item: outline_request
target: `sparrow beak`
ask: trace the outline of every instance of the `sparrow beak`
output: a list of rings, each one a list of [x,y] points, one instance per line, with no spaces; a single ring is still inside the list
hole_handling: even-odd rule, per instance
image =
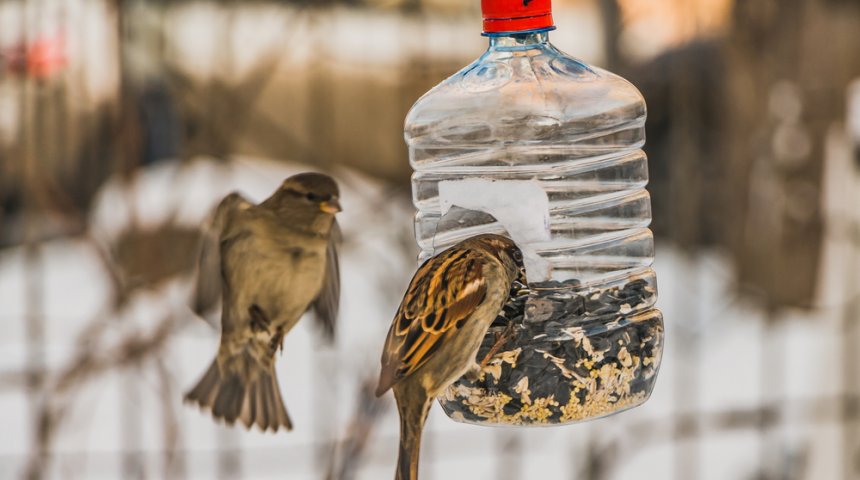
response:
[[[320,210],[326,213],[335,214],[343,210],[337,198],[331,198],[331,199],[324,201],[320,204]]]
[[[526,272],[524,267],[522,267],[518,269],[518,276],[517,280],[524,285],[528,285]]]

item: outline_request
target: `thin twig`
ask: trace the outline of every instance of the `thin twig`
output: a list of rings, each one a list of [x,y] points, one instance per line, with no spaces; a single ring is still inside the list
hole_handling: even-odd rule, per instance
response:
[[[345,438],[341,441],[329,465],[329,470],[326,475],[326,480],[351,480],[355,477],[365,453],[371,437],[380,418],[386,407],[386,401],[376,397],[375,392],[374,378],[369,377],[362,382],[359,392],[356,411],[347,429]]]
[[[42,479],[49,460],[49,453],[55,437],[74,398],[73,393],[88,383],[109,372],[139,365],[158,355],[176,330],[180,322],[172,315],[167,315],[150,334],[144,336],[135,331],[122,338],[113,348],[105,349],[87,347],[81,348],[66,368],[61,371],[45,395],[38,411],[36,423],[35,441],[26,470],[25,479]]]

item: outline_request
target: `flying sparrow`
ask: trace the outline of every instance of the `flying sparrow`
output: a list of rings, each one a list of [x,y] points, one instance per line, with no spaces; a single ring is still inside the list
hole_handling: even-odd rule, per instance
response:
[[[214,417],[232,424],[238,419],[248,428],[255,424],[263,430],[291,429],[292,425],[283,403],[274,367],[274,355],[285,337],[309,308],[315,311],[329,335],[333,335],[339,300],[339,274],[335,240],[337,229],[335,214],[341,210],[337,184],[328,176],[315,173],[304,173],[287,178],[275,193],[256,206],[237,193],[230,194],[221,201],[203,238],[200,255],[200,266],[197,303],[204,303],[207,296],[222,295],[221,340],[217,356],[201,380],[184,398],[211,411]]]
[[[419,268],[412,280],[390,328],[381,359],[382,367],[376,395],[380,396],[392,387],[400,416],[401,431],[396,480],[416,480],[422,430],[433,400],[456,380],[468,372],[477,372],[476,354],[487,330],[504,306],[514,279],[524,279],[523,255],[512,240],[498,235],[480,235],[464,241],[430,259]]]

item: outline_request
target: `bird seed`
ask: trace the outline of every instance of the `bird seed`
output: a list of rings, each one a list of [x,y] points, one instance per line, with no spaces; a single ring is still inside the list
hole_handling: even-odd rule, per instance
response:
[[[663,324],[660,312],[653,307],[656,297],[656,288],[648,278],[631,278],[624,283],[600,289],[583,289],[577,280],[536,283],[528,286],[515,282],[510,298],[484,338],[476,359],[483,367],[480,376],[465,376],[454,383],[439,400],[449,417],[462,422],[489,425],[547,425],[571,423],[613,414],[639,405],[648,398],[655,382],[662,354]]]

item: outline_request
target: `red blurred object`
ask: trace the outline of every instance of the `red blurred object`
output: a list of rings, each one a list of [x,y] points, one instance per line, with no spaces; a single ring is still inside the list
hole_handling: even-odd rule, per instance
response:
[[[553,28],[551,0],[482,0],[483,24],[484,34],[510,33]]]
[[[3,52],[4,61],[6,70],[14,74],[25,75],[29,77],[42,79],[52,77],[64,69],[67,65],[66,44],[65,37],[61,32],[51,36],[47,36],[36,39],[28,45],[22,42],[15,45]]]

